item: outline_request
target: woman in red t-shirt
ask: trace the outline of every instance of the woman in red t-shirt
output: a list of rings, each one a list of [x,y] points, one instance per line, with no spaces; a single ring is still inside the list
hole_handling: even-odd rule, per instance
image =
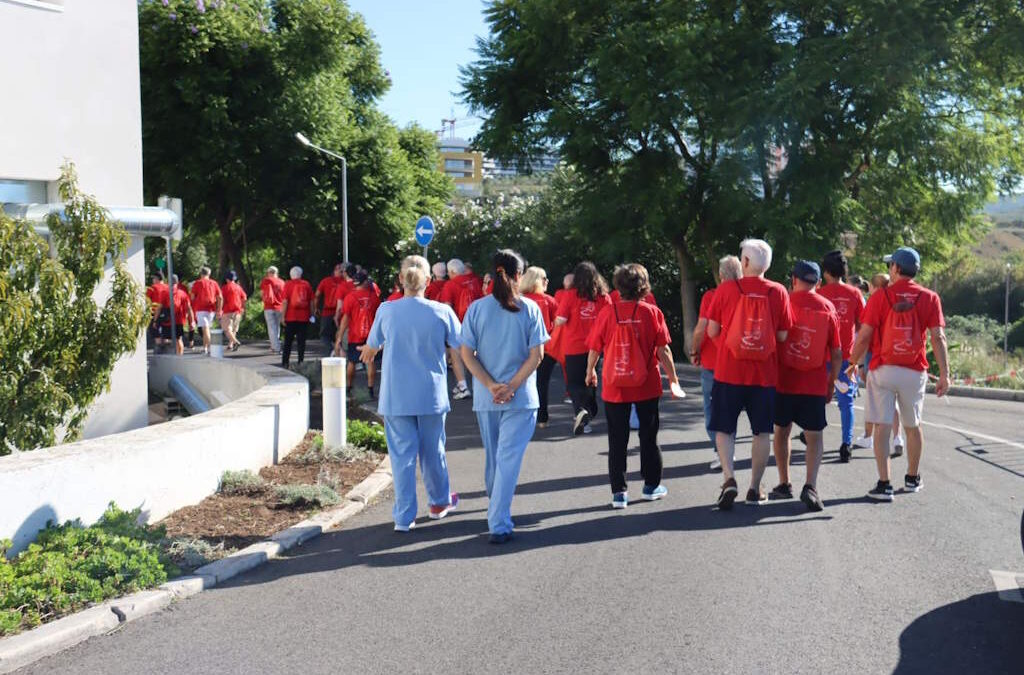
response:
[[[598,412],[596,388],[586,385],[586,368],[588,352],[587,338],[601,310],[610,304],[607,284],[592,262],[582,262],[574,269],[572,289],[564,295],[556,313],[555,326],[564,326],[563,346],[568,387],[574,410],[573,435],[590,432],[589,422]]]
[[[282,311],[285,322],[285,337],[282,352],[282,366],[287,369],[293,342],[297,340],[298,344],[298,363],[302,363],[304,359],[305,348],[308,326],[311,320],[314,293],[311,285],[302,278],[303,271],[301,267],[295,266],[290,269],[290,279],[285,283],[282,295]]]
[[[622,509],[628,504],[626,474],[631,409],[635,406],[637,416],[641,458],[641,471],[644,481],[642,495],[645,500],[657,500],[667,495],[667,489],[661,485],[662,459],[657,440],[659,425],[659,403],[662,392],[661,374],[658,365],[663,367],[671,384],[678,388],[678,379],[669,345],[671,340],[664,316],[657,307],[642,300],[650,290],[647,271],[637,263],[617,267],[613,280],[622,299],[602,309],[588,338],[587,384],[596,387],[598,378],[596,371],[597,362],[603,352],[605,359],[602,394],[608,426],[609,476],[613,496],[612,507]]]
[[[538,267],[532,266],[527,268],[519,282],[519,289],[522,296],[535,302],[540,309],[546,330],[550,333],[553,329],[554,318],[558,308],[557,304],[553,297],[547,294],[548,279],[545,269]],[[537,372],[537,386],[539,397],[539,407],[536,427],[543,428],[547,426],[549,417],[548,410],[548,399],[549,385],[552,372],[558,361],[546,352]]]

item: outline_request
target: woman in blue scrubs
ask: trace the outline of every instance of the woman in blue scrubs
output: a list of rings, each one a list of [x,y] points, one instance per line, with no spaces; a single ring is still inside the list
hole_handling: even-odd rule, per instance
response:
[[[513,538],[513,526],[510,510],[525,450],[534,433],[539,405],[535,371],[543,359],[543,345],[550,339],[537,303],[519,295],[518,286],[524,267],[522,257],[510,250],[500,250],[493,257],[493,292],[470,305],[463,321],[461,339],[462,357],[474,380],[473,404],[486,454],[485,483],[489,499],[488,522],[491,543],[502,544]]]
[[[385,344],[378,411],[385,421],[385,429],[394,482],[395,500],[393,515],[396,531],[406,532],[414,527],[417,513],[416,466],[418,457],[429,502],[429,517],[436,520],[445,517],[458,504],[458,495],[451,492],[445,453],[445,419],[450,407],[447,390],[446,343],[457,346],[460,324],[452,309],[446,305],[425,299],[424,293],[431,274],[428,261],[420,256],[409,256],[403,261],[400,274],[405,297],[384,304],[379,308],[365,346],[361,347],[361,360],[368,365]]]

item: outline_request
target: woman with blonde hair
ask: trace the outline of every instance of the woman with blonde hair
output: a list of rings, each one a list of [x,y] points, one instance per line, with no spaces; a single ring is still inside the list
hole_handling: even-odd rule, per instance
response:
[[[526,269],[519,283],[519,289],[522,296],[534,301],[538,306],[541,312],[545,328],[550,335],[553,329],[553,324],[558,305],[554,298],[546,293],[548,285],[548,279],[546,271],[542,268],[535,266],[531,266]],[[558,361],[546,352],[537,372],[537,386],[539,398],[539,405],[537,421],[537,427],[542,428],[547,426],[549,418],[548,410],[550,378]]]
[[[424,294],[431,274],[427,260],[420,256],[409,256],[403,260],[400,276],[405,295],[400,299],[385,303],[378,310],[365,345],[360,348],[362,361],[368,366],[385,344],[378,410],[385,422],[385,429],[394,482],[395,500],[393,514],[395,531],[406,532],[414,527],[417,513],[416,466],[418,458],[429,502],[429,518],[441,519],[457,506],[459,496],[451,491],[445,455],[445,419],[450,407],[447,389],[446,344],[455,345],[459,343],[460,324],[452,309],[445,304],[425,299]]]

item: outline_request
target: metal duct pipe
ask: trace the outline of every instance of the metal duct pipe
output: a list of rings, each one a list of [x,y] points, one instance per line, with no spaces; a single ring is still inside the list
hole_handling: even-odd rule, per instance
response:
[[[180,375],[173,375],[168,382],[168,387],[172,393],[191,415],[194,415],[210,411],[211,407],[206,401],[192,386],[185,378]]]
[[[150,236],[168,237],[177,240],[181,240],[182,224],[180,216],[171,209],[159,207],[104,206],[111,220],[119,221],[128,233],[145,237]],[[44,237],[50,235],[46,222],[51,213],[64,218],[64,207],[63,203],[40,204],[3,203],[2,208],[10,217],[27,221],[33,225],[36,232]]]

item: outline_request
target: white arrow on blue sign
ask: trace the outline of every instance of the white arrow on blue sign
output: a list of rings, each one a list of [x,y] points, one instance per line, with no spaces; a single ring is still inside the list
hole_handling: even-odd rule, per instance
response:
[[[434,237],[435,227],[433,220],[428,216],[422,216],[416,223],[414,231],[416,240],[419,245],[425,247],[429,245]]]

